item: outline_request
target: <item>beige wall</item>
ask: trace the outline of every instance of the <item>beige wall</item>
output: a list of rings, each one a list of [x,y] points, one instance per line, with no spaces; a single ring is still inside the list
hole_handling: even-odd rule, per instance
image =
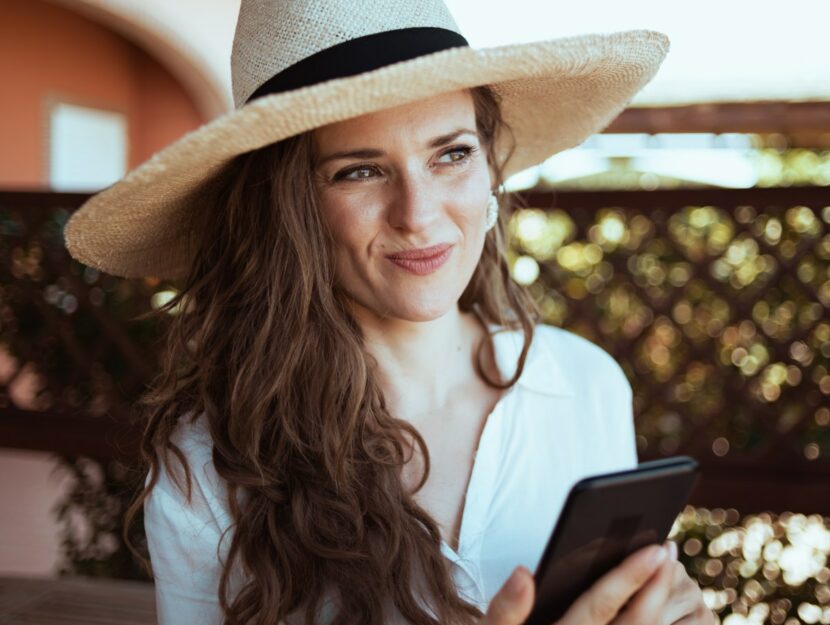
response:
[[[830,100],[830,57],[827,53],[827,25],[830,21],[830,3],[826,0],[790,0],[785,4],[770,2],[725,2],[721,0],[696,0],[693,10],[678,10],[678,4],[661,0],[630,0],[622,4],[601,0],[585,0],[567,5],[543,0],[444,0],[463,33],[474,47],[487,47],[583,34],[647,28],[666,32],[672,41],[671,51],[654,80],[633,98],[632,105],[667,105],[709,102],[769,100]],[[64,2],[105,6],[134,20],[143,20],[190,52],[229,94],[229,53],[240,0],[60,0]]]
[[[137,165],[163,146],[209,119],[193,94],[163,64],[134,41],[85,14],[74,13],[65,6],[37,0],[0,0],[0,74],[4,83],[0,100],[0,188],[42,188],[48,180],[49,103],[58,101],[120,112],[128,118],[129,167]],[[54,472],[57,463],[50,454],[0,448],[0,574],[50,575],[56,573],[60,552],[60,530],[54,509],[71,484],[71,478]]]
[[[125,113],[129,127],[129,167],[137,165],[157,150],[207,120],[198,111],[193,99],[162,65],[130,41],[87,18],[41,0],[1,0],[3,17],[0,21],[0,72],[6,85],[0,107],[0,187],[11,188],[42,187],[48,179],[48,114],[50,103],[56,100]]]
[[[233,108],[230,84],[230,53],[240,0],[48,0],[82,14],[86,14],[115,31],[138,43],[153,56],[161,61],[194,96],[203,115],[210,118]]]
[[[54,508],[71,486],[71,477],[56,471],[57,463],[50,454],[44,453],[0,448],[0,552],[0,574],[49,576],[56,573],[60,560],[60,527],[57,522]]]

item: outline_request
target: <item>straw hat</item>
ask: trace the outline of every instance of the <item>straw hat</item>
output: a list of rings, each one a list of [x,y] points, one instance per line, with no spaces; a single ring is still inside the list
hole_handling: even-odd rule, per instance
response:
[[[506,176],[539,163],[556,153],[579,144],[608,125],[655,74],[669,49],[667,36],[649,29],[586,35],[475,50],[467,44],[442,0],[242,0],[230,59],[235,109],[183,136],[128,173],[124,178],[90,198],[69,220],[63,233],[69,254],[81,262],[116,276],[178,278],[186,274],[194,254],[187,235],[199,229],[198,198],[206,183],[235,156],[330,123],[447,92],[489,84],[502,98],[503,115],[515,134],[516,148],[505,169]],[[496,145],[501,154],[507,145]]]

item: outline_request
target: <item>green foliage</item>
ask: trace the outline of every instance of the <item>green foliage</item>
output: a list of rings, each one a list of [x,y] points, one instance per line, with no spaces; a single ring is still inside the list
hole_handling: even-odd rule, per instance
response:
[[[124,543],[121,533],[124,525],[124,515],[129,504],[142,485],[141,475],[116,460],[105,464],[82,458],[72,459],[60,457],[58,468],[74,478],[70,493],[53,509],[58,521],[62,524],[61,542],[64,561],[59,571],[59,575],[72,575],[139,580],[152,580],[152,575],[133,556]],[[129,530],[129,540],[145,559],[149,559],[142,515],[140,510]]]

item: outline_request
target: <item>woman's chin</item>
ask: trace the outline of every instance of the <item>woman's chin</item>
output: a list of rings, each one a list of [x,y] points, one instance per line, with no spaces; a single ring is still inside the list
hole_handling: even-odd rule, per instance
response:
[[[457,309],[458,302],[463,292],[463,285],[454,281],[436,281],[431,284],[415,285],[409,284],[405,281],[387,282],[374,285],[371,289],[350,298],[373,317],[390,320],[397,319],[413,322],[426,322],[438,319]]]
[[[377,312],[383,311],[383,317],[391,318],[414,322],[431,321],[439,319],[458,306],[458,297],[436,297],[432,294],[417,297],[415,293],[402,293],[397,297],[389,298],[384,301],[376,302],[372,308]]]
[[[457,306],[457,299],[446,298],[448,299],[415,301],[404,297],[402,300],[394,303],[390,302],[386,308],[387,316],[414,322],[425,322],[434,320],[442,317]]]

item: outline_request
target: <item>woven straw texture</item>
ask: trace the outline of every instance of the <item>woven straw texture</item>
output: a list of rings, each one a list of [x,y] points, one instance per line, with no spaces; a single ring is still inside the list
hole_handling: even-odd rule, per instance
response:
[[[410,26],[438,26],[458,31],[442,2],[430,0],[365,0],[289,1],[243,0],[233,51],[233,85],[238,108],[183,136],[128,173],[122,180],[93,196],[71,217],[64,230],[67,249],[80,262],[111,274],[127,277],[179,278],[185,275],[195,252],[192,241],[199,228],[199,196],[208,191],[212,177],[233,157],[323,125],[448,92],[488,84],[502,97],[503,113],[515,136],[516,150],[505,167],[508,176],[578,144],[610,124],[657,71],[669,49],[669,40],[663,33],[647,30],[584,35],[539,42],[480,49],[458,47],[389,65],[376,70],[259,98],[245,105],[238,105],[273,73],[307,56],[352,37]],[[368,11],[372,20],[362,19]]]
[[[353,0],[298,0],[291,2],[277,2],[265,0],[242,1],[233,44],[231,60],[233,91],[236,107],[239,108],[258,87],[277,73],[316,52],[355,38],[396,29],[415,27],[436,27],[459,32],[456,24],[443,3],[429,0],[367,0],[357,3]]]

